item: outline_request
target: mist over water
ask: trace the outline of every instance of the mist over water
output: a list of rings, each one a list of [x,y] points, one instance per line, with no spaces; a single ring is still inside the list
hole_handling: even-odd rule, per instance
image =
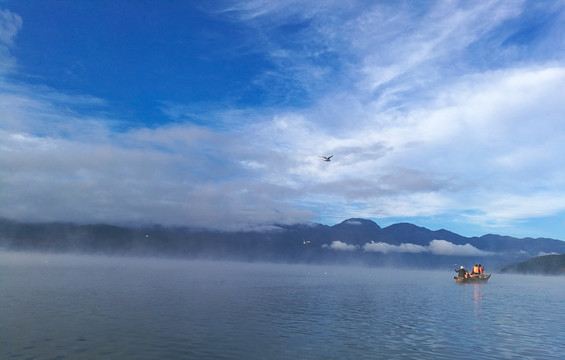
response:
[[[0,307],[0,357],[33,359],[124,358],[141,359],[178,358],[220,359],[423,359],[483,358],[494,359],[559,359],[565,351],[562,329],[565,318],[561,305],[565,299],[565,278],[494,274],[489,283],[481,285],[458,285],[453,280],[453,272],[388,270],[372,268],[243,263],[68,255],[32,254],[0,252],[0,292],[3,297]]]

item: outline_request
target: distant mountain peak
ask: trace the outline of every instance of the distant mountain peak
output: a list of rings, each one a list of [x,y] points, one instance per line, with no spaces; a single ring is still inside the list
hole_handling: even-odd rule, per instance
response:
[[[393,224],[387,227],[387,229],[401,229],[420,230],[425,230],[429,231],[429,229],[410,223],[406,222],[403,222],[399,223]]]
[[[334,226],[341,226],[345,225],[354,226],[367,226],[376,227],[380,229],[380,226],[372,220],[360,218],[351,218],[341,222],[341,223]]]

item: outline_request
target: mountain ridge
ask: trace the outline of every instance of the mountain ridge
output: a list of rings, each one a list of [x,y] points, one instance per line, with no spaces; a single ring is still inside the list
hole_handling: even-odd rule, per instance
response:
[[[373,266],[391,266],[431,268],[452,266],[456,264],[470,265],[476,263],[488,264],[492,267],[526,260],[541,254],[554,253],[565,253],[565,242],[557,239],[539,238],[515,238],[507,236],[489,234],[478,237],[466,237],[444,229],[432,230],[409,223],[398,223],[383,228],[370,219],[351,218],[332,226],[314,223],[290,225],[274,225],[263,231],[214,231],[184,227],[145,226],[131,227],[107,224],[29,223],[0,219],[0,247],[6,250],[101,253],[108,254],[205,258],[251,261],[348,264],[355,263]]]

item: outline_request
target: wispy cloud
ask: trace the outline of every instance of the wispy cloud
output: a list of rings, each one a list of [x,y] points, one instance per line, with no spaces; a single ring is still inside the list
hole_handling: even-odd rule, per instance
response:
[[[0,76],[4,75],[8,72],[13,70],[15,65],[15,58],[11,55],[10,50],[14,43],[15,38],[22,26],[22,18],[18,15],[8,10],[0,9]]]
[[[22,18],[18,15],[8,10],[0,10],[0,43],[4,46],[12,46],[15,38],[22,26]]]

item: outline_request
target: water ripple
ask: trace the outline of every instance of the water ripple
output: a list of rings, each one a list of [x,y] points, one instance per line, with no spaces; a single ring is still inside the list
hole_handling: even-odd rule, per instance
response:
[[[357,268],[340,268],[317,266],[298,266],[88,258],[66,262],[54,256],[47,265],[37,263],[27,266],[0,262],[2,302],[0,306],[0,357],[30,359],[78,359],[83,358],[132,359],[181,358],[216,359],[449,359],[470,357],[492,359],[558,359],[565,351],[565,344],[560,335],[565,316],[561,305],[565,299],[564,278],[519,277],[497,274],[485,285],[457,285],[452,281],[450,273],[428,272],[415,277],[413,272]]]

